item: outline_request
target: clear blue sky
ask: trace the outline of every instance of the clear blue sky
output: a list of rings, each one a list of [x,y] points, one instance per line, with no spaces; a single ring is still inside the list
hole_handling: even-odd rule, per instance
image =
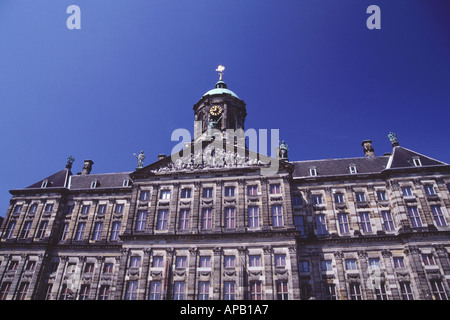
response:
[[[169,139],[175,128],[193,129],[193,106],[205,92],[213,87],[218,78],[215,69],[220,63],[226,66],[224,80],[247,104],[246,128],[265,129],[280,129],[281,138],[288,142],[291,160],[355,157],[363,155],[361,141],[372,138],[376,155],[392,151],[387,135],[391,131],[397,133],[401,145],[450,164],[449,133],[450,93],[450,1],[446,0],[291,0],[0,0],[0,215],[4,216],[9,205],[10,189],[24,188],[64,168],[68,155],[76,157],[73,172],[80,172],[84,158],[95,161],[92,173],[132,171],[137,164],[133,154],[145,149],[145,164],[150,164],[161,153],[169,153],[176,144]],[[73,3],[81,7],[81,30],[67,30],[67,7]],[[381,30],[368,30],[366,8],[373,3],[381,8]]]

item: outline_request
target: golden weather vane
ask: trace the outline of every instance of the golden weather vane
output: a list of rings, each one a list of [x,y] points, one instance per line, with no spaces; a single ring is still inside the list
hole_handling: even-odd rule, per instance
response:
[[[219,71],[219,81],[222,81],[223,73],[223,72],[225,69],[225,67],[223,65],[219,65],[216,70],[218,73]]]

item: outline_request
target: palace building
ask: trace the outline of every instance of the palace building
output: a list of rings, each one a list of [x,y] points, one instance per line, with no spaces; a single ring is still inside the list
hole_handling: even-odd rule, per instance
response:
[[[25,188],[10,191],[12,197],[0,230],[0,300],[173,300],[230,300],[319,299],[444,300],[450,296],[450,165],[401,146],[393,133],[389,135],[392,145],[392,153],[376,156],[370,140],[362,142],[361,157],[356,158],[298,161],[288,159],[285,144],[280,145],[278,158],[269,158],[278,170],[268,171],[268,158],[250,150],[229,132],[243,130],[247,114],[245,102],[229,89],[221,77],[213,89],[205,93],[193,108],[199,134],[178,153],[168,156],[160,155],[156,162],[144,166],[142,156],[133,172],[91,174],[94,162],[86,159],[80,173],[72,173],[73,158],[69,158],[65,168]]]

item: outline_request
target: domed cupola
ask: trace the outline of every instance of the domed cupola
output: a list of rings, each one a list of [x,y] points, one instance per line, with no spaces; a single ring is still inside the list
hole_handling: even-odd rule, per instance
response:
[[[219,72],[220,77],[214,88],[206,92],[194,106],[193,109],[195,113],[195,121],[202,121],[202,133],[212,127],[219,130],[224,131],[228,129],[244,129],[245,118],[247,114],[245,102],[238,97],[239,96],[229,89],[223,79],[223,72],[226,67],[220,66],[215,70]]]

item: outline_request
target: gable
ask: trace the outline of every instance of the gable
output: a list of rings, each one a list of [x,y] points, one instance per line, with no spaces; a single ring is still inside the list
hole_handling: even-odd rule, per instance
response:
[[[396,168],[403,168],[421,166],[427,166],[446,165],[446,163],[437,160],[421,154],[403,147],[397,146],[399,147],[395,147],[388,167],[389,169]],[[418,161],[414,159],[418,159],[419,163]]]

